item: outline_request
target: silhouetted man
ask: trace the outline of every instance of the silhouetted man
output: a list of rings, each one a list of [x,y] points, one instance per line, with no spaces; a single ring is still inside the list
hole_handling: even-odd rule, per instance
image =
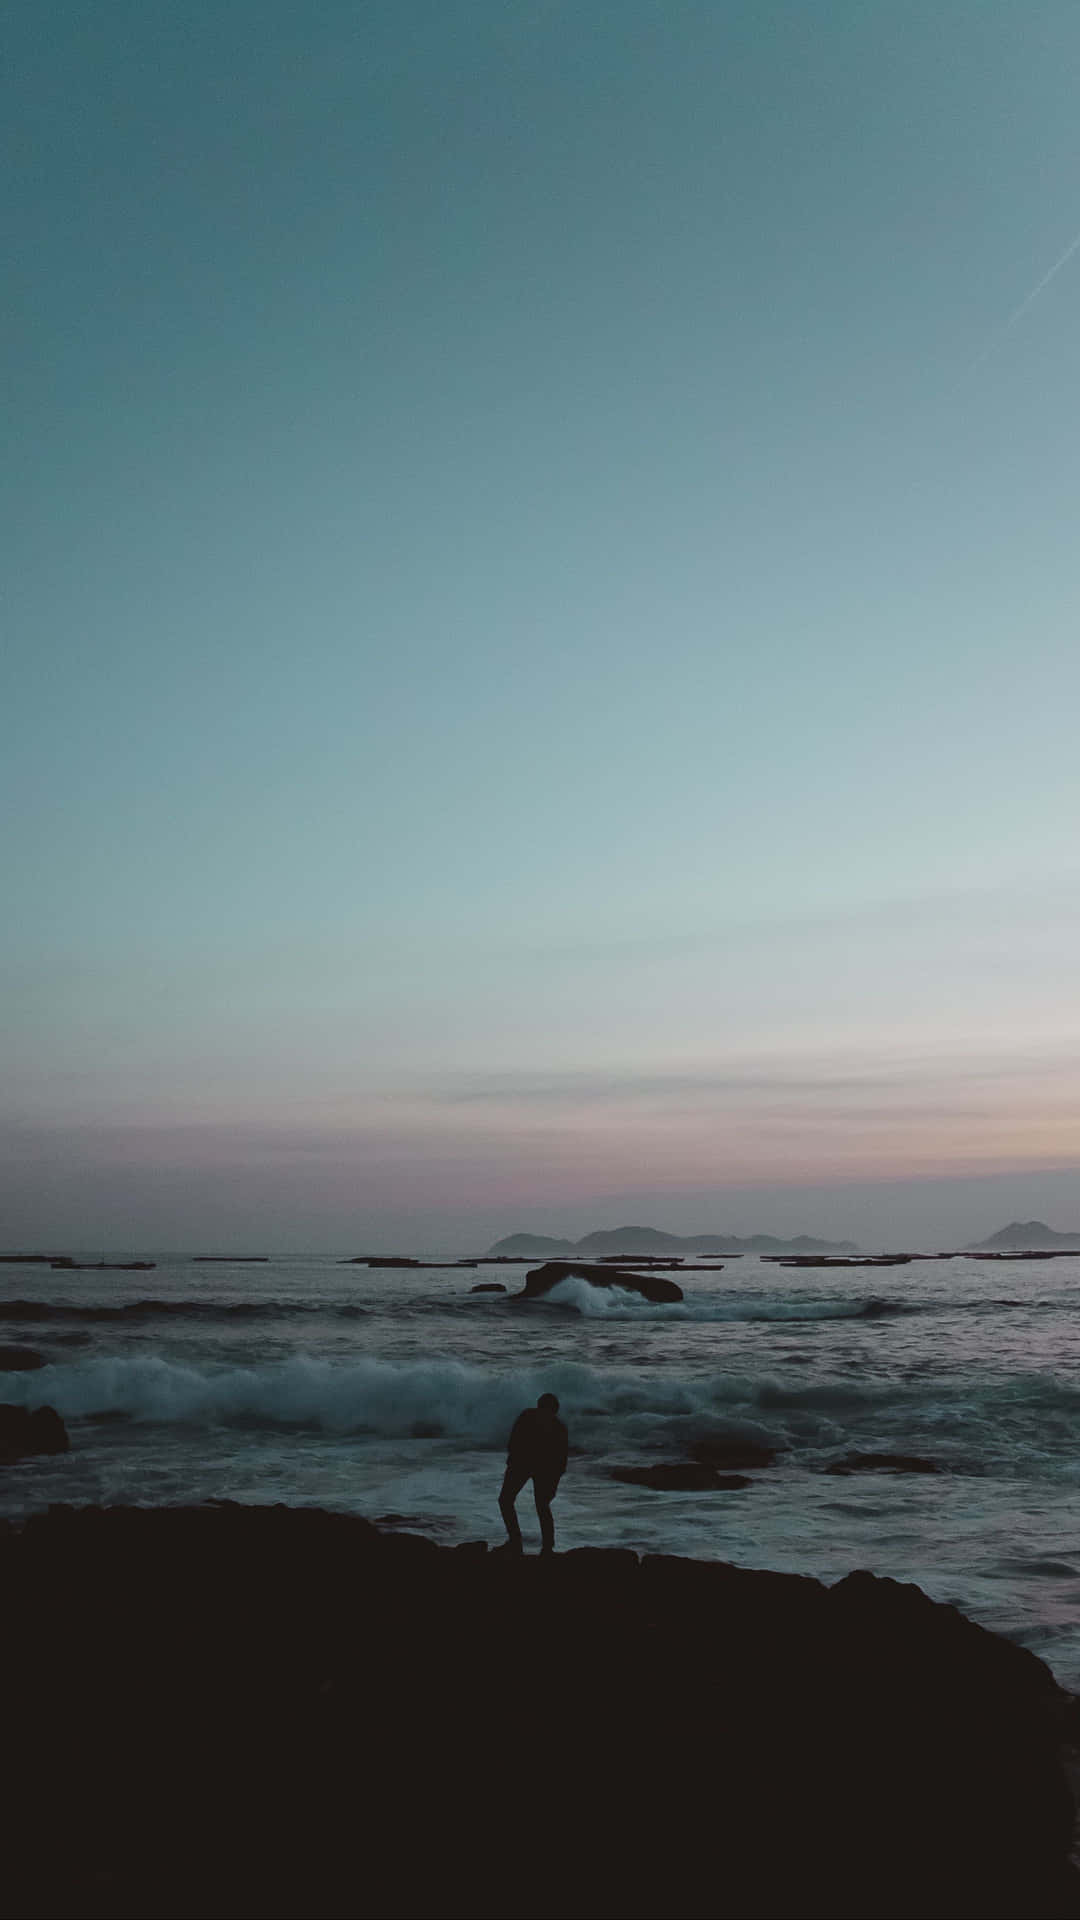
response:
[[[515,1422],[509,1439],[506,1469],[499,1497],[499,1506],[508,1532],[508,1544],[513,1551],[522,1552],[523,1544],[515,1506],[517,1496],[527,1481],[532,1479],[535,1504],[541,1530],[542,1554],[554,1552],[554,1527],[551,1505],[567,1463],[568,1451],[568,1433],[566,1425],[558,1418],[559,1401],[553,1393],[540,1395],[535,1407],[523,1411]]]

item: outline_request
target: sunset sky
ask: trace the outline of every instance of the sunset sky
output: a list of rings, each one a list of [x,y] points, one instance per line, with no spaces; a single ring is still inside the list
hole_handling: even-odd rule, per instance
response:
[[[4,6],[5,457],[3,1245],[468,1249],[514,1227],[569,1233],[636,1219],[682,1231],[818,1231],[875,1243],[976,1237],[1018,1213],[1080,1226],[1080,644],[1080,249],[1080,9],[1071,1],[469,0],[18,2]]]

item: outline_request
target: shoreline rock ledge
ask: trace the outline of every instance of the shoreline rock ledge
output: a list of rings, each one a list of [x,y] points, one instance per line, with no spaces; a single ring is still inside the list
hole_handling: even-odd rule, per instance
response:
[[[318,1509],[216,1505],[189,1509],[53,1508],[18,1527],[0,1524],[0,1566],[10,1658],[4,1691],[12,1765],[6,1801],[5,1889],[10,1911],[35,1916],[377,1916],[543,1920],[559,1912],[603,1920],[716,1920],[718,1916],[970,1916],[1053,1920],[1080,1910],[1069,1852],[1075,1814],[1062,1761],[1076,1707],[1040,1660],[910,1587],[860,1571],[828,1588],[814,1579],[630,1551],[591,1549],[519,1558],[477,1542],[456,1547]]]

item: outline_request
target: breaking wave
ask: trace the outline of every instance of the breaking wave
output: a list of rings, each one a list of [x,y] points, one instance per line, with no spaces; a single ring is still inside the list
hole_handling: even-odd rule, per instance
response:
[[[757,1296],[692,1296],[680,1302],[652,1302],[636,1292],[616,1286],[598,1286],[579,1276],[568,1276],[531,1305],[553,1305],[574,1311],[588,1318],[619,1319],[681,1319],[713,1322],[736,1321],[753,1323],[875,1319],[926,1311],[922,1304],[876,1297],[764,1300]]]
[[[101,1357],[3,1376],[3,1399],[32,1407],[50,1403],[67,1420],[118,1418],[147,1424],[292,1429],[333,1436],[443,1438],[482,1447],[502,1447],[516,1414],[546,1390],[558,1394],[575,1443],[594,1457],[622,1447],[671,1448],[711,1434],[739,1434],[803,1453],[839,1445],[934,1453],[970,1471],[1002,1466],[1023,1453],[1057,1459],[1072,1472],[1080,1447],[1080,1390],[1044,1373],[984,1383],[958,1402],[945,1383],[827,1377],[799,1382],[767,1374],[713,1373],[692,1376],[596,1369],[571,1360],[499,1371],[447,1358],[399,1363],[371,1356],[342,1363],[302,1356],[260,1366],[201,1369],[150,1356],[133,1358]]]
[[[117,1305],[87,1305],[17,1299],[0,1304],[0,1320],[28,1324],[47,1324],[56,1321],[117,1322],[126,1323],[150,1321],[160,1318],[184,1318],[213,1321],[256,1320],[317,1313],[348,1319],[365,1317],[368,1310],[350,1302],[328,1307],[319,1303],[284,1301],[243,1302],[231,1304],[197,1300],[173,1301],[142,1299]]]

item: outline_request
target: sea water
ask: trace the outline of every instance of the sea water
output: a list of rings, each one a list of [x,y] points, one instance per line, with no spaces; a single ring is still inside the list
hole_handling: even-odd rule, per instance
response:
[[[212,1499],[318,1505],[411,1527],[444,1541],[503,1537],[496,1503],[507,1436],[515,1415],[543,1391],[555,1391],[570,1430],[571,1460],[556,1503],[557,1546],[625,1546],[816,1575],[830,1582],[859,1567],[909,1581],[1041,1654],[1064,1684],[1080,1689],[1080,1257],[1027,1264],[949,1257],[890,1269],[791,1269],[746,1256],[682,1278],[684,1303],[652,1306],[637,1295],[569,1280],[540,1302],[513,1302],[528,1266],[379,1271],[320,1258],[209,1265],[160,1254],[153,1272],[61,1271],[35,1266],[0,1266],[0,1341],[31,1346],[48,1361],[42,1370],[0,1374],[0,1401],[56,1407],[69,1427],[71,1452],[0,1468],[0,1514],[19,1519],[54,1502],[158,1504]],[[613,1480],[613,1468],[685,1459],[694,1443],[715,1435],[776,1446],[780,1459],[740,1491],[662,1493]],[[919,1454],[944,1470],[933,1475],[866,1472],[838,1478],[823,1469],[851,1451]],[[528,1547],[538,1544],[528,1491],[518,1501]],[[508,1295],[472,1293],[474,1284],[499,1280]]]

